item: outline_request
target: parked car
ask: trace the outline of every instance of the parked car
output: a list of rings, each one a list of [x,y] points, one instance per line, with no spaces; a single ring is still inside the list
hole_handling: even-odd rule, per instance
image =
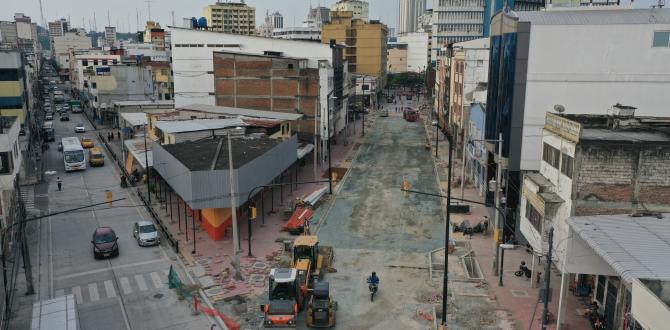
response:
[[[90,166],[104,166],[104,154],[101,149],[97,147],[94,147],[89,149],[89,162]]]
[[[62,113],[60,116],[60,121],[69,121],[70,119],[69,120],[69,115],[66,113]]]
[[[94,143],[92,139],[84,137],[84,138],[81,139],[81,146],[84,148],[92,148],[94,147]]]
[[[118,238],[114,230],[110,227],[97,227],[93,233],[91,242],[93,246],[93,250],[94,258],[96,259],[108,257],[114,257],[119,255]]]
[[[48,121],[54,120],[53,119],[53,113],[49,112],[47,112],[45,116],[45,120]]]
[[[74,131],[76,132],[74,133],[85,133],[86,131],[86,129],[83,123],[78,123],[75,127]]]
[[[20,136],[25,136],[26,134],[25,128],[21,127],[19,133]]]
[[[150,221],[143,220],[135,223],[133,229],[133,235],[137,242],[139,246],[149,246],[156,245],[160,244],[160,239],[158,231],[155,225]]]

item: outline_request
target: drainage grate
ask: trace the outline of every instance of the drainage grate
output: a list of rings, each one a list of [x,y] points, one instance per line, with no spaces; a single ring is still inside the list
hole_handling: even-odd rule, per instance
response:
[[[515,297],[526,297],[528,296],[528,292],[523,290],[510,290],[510,293]]]

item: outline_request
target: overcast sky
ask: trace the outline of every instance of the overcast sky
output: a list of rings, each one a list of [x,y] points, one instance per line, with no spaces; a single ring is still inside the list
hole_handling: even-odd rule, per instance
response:
[[[137,31],[137,13],[139,13],[139,20],[141,28],[148,17],[148,8],[146,0],[42,0],[45,18],[49,22],[61,17],[69,17],[74,27],[85,27],[88,31],[89,25],[93,25],[93,17],[95,12],[99,32],[108,24],[108,10],[111,25],[116,27],[119,32]],[[246,3],[256,7],[256,17],[257,25],[262,25],[266,10],[272,11],[277,10],[284,16],[284,26],[299,26],[306,16],[311,2],[312,6],[322,5],[329,7],[338,0],[247,0]],[[158,21],[162,26],[172,25],[172,11],[177,25],[181,26],[182,18],[195,16],[200,17],[206,5],[213,3],[217,0],[151,0],[151,18]],[[0,20],[13,20],[14,12],[22,12],[32,17],[34,22],[40,22],[39,0],[0,0],[2,9],[0,13]],[[370,18],[380,20],[390,27],[397,27],[398,5],[398,0],[369,0],[370,6]],[[658,0],[641,0],[636,2],[636,7],[641,8],[649,7]],[[431,8],[432,0],[428,0],[428,8]],[[626,3],[631,0],[621,0]]]

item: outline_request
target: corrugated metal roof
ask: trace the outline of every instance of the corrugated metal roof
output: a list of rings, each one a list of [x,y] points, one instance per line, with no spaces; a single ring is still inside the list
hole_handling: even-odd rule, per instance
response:
[[[239,115],[251,117],[262,118],[285,120],[289,120],[290,121],[299,119],[303,117],[303,115],[298,113],[289,113],[273,111],[265,111],[230,107],[206,105],[202,104],[190,104],[192,105],[182,106],[177,110],[188,110],[229,115]]]
[[[628,215],[609,215],[574,217],[570,218],[566,221],[572,229],[625,280],[630,282],[633,278],[645,279],[670,280],[670,265],[668,255],[670,248],[670,214],[664,214],[661,219],[654,217],[632,217]]]
[[[136,113],[122,113],[120,114],[123,120],[124,120],[131,126],[142,126],[148,123],[147,116],[147,114],[143,112],[138,112]]]
[[[177,121],[166,121],[162,120],[156,121],[156,127],[165,133],[175,133],[199,131],[220,129],[228,127],[247,126],[245,122],[238,118],[227,118],[225,119],[201,119]]]
[[[528,22],[539,25],[605,25],[628,24],[670,24],[670,9],[634,9],[628,8],[622,9],[576,8],[574,9],[554,9],[546,11],[525,11],[516,12],[520,22]]]

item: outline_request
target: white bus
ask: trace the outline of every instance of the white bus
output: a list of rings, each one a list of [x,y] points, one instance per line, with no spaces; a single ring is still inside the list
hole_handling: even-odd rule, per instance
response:
[[[84,150],[79,139],[76,137],[66,137],[62,139],[63,159],[66,172],[78,170],[86,170],[86,164]]]

